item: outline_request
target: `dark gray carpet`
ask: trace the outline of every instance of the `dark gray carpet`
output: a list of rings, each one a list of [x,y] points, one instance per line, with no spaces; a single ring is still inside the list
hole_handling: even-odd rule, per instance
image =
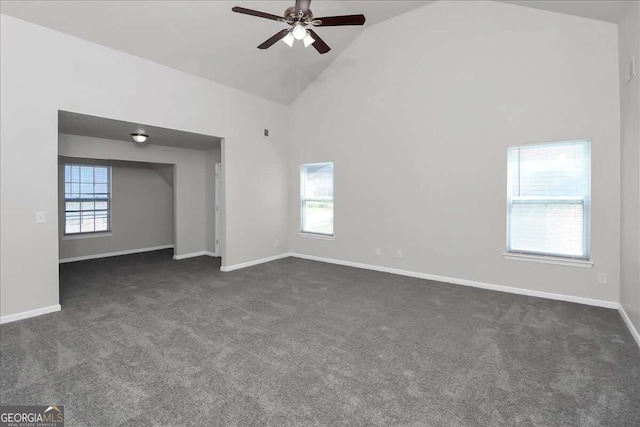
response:
[[[616,311],[445,284],[291,258],[230,273],[220,273],[218,260],[206,257],[173,262],[168,251],[61,265],[61,312],[0,326],[2,404],[64,404],[68,425],[268,425],[275,426],[336,425],[491,426],[503,425],[596,426],[640,426],[640,351]]]

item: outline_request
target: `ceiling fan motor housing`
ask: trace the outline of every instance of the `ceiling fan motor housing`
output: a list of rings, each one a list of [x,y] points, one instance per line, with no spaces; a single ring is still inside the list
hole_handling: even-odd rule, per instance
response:
[[[309,8],[306,13],[301,9],[297,16],[295,7],[290,7],[285,10],[284,17],[288,22],[305,22],[313,20],[313,16],[312,12]]]

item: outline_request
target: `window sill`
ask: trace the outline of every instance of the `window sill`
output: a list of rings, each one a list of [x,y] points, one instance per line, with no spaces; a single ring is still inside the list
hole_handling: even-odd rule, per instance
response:
[[[508,260],[531,262],[550,264],[584,268],[591,268],[594,263],[589,260],[583,260],[554,257],[535,255],[511,253],[503,253],[503,257]]]
[[[326,235],[309,233],[299,232],[298,235],[299,237],[316,239],[325,240],[335,240],[335,237],[332,235]]]
[[[101,232],[97,233],[88,233],[84,234],[66,235],[62,236],[62,240],[71,240],[86,239],[91,238],[104,237],[113,236],[113,232]]]

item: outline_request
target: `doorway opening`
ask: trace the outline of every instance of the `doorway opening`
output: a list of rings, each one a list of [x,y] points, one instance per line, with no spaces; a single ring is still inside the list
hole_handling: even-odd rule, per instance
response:
[[[63,264],[127,255],[157,252],[156,256],[168,256],[177,261],[198,256],[209,256],[219,269],[224,251],[224,214],[222,148],[223,138],[63,111],[58,112],[59,198],[59,262]],[[147,135],[145,143],[136,142],[132,135]]]

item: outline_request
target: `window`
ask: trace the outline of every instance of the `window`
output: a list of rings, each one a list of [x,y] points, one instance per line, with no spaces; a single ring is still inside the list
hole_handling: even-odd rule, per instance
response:
[[[110,230],[110,198],[111,168],[107,166],[100,166],[64,164],[65,188],[65,234],[73,234],[105,232]]]
[[[591,160],[589,140],[580,140],[546,144],[532,145],[510,148],[508,154],[508,226],[507,247],[508,252],[582,259],[589,259],[590,187]]]
[[[301,232],[320,235],[333,236],[334,230],[334,220],[333,209],[334,205],[333,196],[333,181],[334,165],[332,161],[327,163],[305,164],[301,166]]]

